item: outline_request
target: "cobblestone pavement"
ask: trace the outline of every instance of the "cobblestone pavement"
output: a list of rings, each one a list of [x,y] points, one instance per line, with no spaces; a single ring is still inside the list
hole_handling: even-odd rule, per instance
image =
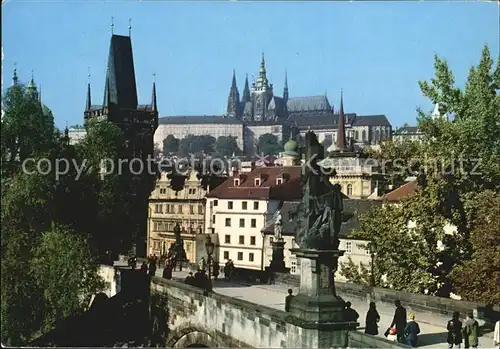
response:
[[[272,308],[284,310],[285,300],[287,293],[288,286],[284,285],[252,285],[235,282],[228,282],[222,279],[217,280],[213,280],[213,291],[226,296],[240,299]],[[446,338],[447,334],[446,329],[446,320],[441,318],[416,313],[416,320],[419,324],[421,331],[419,338],[419,347],[434,348],[447,348]],[[391,323],[394,312],[394,307],[377,303],[377,309],[381,317],[379,325],[379,336],[383,337],[383,333]],[[362,302],[356,299],[351,299],[348,297],[341,297],[346,301],[352,302],[352,308],[356,310],[360,316],[358,320],[360,324],[359,331],[364,331],[364,321],[366,313],[368,309],[368,302]],[[492,334],[480,337],[479,342],[479,348],[494,348]],[[183,270],[182,272],[176,271],[173,274],[173,280],[183,281],[187,276],[190,270]],[[156,270],[156,276],[162,276],[163,268]],[[292,286],[293,294],[297,294],[298,288]],[[442,326],[434,325],[442,321]]]

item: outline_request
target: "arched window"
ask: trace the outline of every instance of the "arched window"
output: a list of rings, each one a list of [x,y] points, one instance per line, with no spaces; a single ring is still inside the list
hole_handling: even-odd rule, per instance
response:
[[[381,140],[384,140],[386,137],[386,133],[385,129],[382,129],[381,132]]]
[[[367,140],[366,137],[366,130],[363,130],[362,133],[362,141],[366,141]]]
[[[380,140],[380,133],[378,129],[376,131],[375,129],[375,134],[374,141],[377,142]]]
[[[347,196],[352,196],[352,184],[348,184],[347,187]]]
[[[359,140],[359,133],[356,129],[355,133],[355,137],[354,135],[355,140]]]

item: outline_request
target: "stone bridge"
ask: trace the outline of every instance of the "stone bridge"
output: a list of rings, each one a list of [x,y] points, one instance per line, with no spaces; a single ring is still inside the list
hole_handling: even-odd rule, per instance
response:
[[[153,277],[150,286],[150,313],[152,324],[152,345],[171,347],[243,347],[266,348],[295,348],[299,347],[322,348],[332,341],[332,336],[342,336],[346,338],[335,338],[336,342],[348,343],[350,347],[364,347],[391,348],[400,346],[385,339],[353,331],[353,333],[335,329],[333,325],[323,326],[302,322],[298,319],[291,316],[286,312],[213,292],[206,294],[200,289],[180,282]]]

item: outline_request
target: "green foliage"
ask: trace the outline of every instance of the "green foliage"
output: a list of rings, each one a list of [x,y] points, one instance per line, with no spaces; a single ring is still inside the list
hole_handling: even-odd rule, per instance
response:
[[[498,296],[492,282],[481,283],[478,276],[474,280],[475,293],[467,285],[466,278],[458,276],[462,273],[472,279],[473,270],[482,262],[484,267],[479,269],[481,276],[497,273],[498,264],[488,264],[478,256],[479,248],[473,235],[485,229],[484,223],[473,217],[492,217],[496,215],[491,205],[481,204],[479,199],[487,189],[497,191],[500,180],[500,98],[498,91],[498,61],[496,70],[492,72],[493,62],[486,46],[479,64],[470,70],[465,90],[454,87],[454,77],[445,60],[435,57],[436,77],[429,82],[420,82],[421,92],[434,103],[440,103],[441,111],[453,120],[434,119],[419,110],[419,128],[425,134],[422,142],[384,143],[380,154],[374,154],[385,166],[387,176],[396,184],[408,175],[417,175],[419,188],[415,195],[397,206],[388,206],[384,209],[375,208],[361,219],[361,228],[354,236],[370,240],[375,250],[376,282],[382,286],[410,292],[422,292],[446,297],[452,292],[471,299],[496,300]],[[489,249],[486,254],[494,260],[498,260],[498,251]],[[491,230],[489,243],[494,243],[499,230]],[[360,278],[360,273],[350,268],[351,279]],[[402,172],[395,160],[400,160],[407,168]],[[455,227],[453,232],[444,229],[447,224]]]
[[[462,265],[453,270],[452,275],[453,283],[458,292],[465,300],[489,304],[500,304],[500,289],[499,285],[500,279],[500,192],[486,191],[479,195],[476,201],[478,209],[477,215],[475,219],[475,224],[470,237],[473,249],[472,258],[468,260]]]
[[[348,280],[354,283],[362,285],[370,285],[370,279],[371,275],[370,266],[366,265],[362,263],[358,264],[354,263],[351,257],[349,257],[347,263],[340,263],[340,267],[339,272],[343,276]]]
[[[187,156],[191,154],[195,154],[203,152],[207,154],[210,154],[214,152],[214,148],[216,140],[215,138],[209,135],[196,136],[192,135],[188,135],[180,141],[179,148],[179,152],[181,156]]]
[[[172,135],[169,135],[164,139],[163,144],[163,150],[164,154],[176,153],[179,151],[180,141]]]
[[[49,230],[43,233],[40,244],[35,247],[34,254],[31,264],[31,273],[36,282],[38,287],[42,290],[45,301],[45,317],[43,325],[44,330],[50,330],[61,320],[84,310],[88,297],[81,297],[97,293],[104,288],[104,284],[98,273],[98,264],[92,255],[89,247],[82,237],[62,226],[55,224]]]
[[[257,148],[257,154],[272,155],[278,155],[283,149],[283,148],[278,139],[275,135],[268,133],[260,136],[258,141]]]
[[[214,148],[215,146],[215,150],[219,155],[224,156],[230,156],[235,153],[239,152],[239,149],[237,144],[236,137],[230,136],[220,136],[215,143]]]

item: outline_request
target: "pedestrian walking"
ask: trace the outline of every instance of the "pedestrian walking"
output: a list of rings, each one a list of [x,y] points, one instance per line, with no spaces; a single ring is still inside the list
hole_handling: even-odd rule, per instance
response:
[[[411,313],[410,313],[409,317],[409,321],[406,326],[404,332],[404,334],[407,340],[407,344],[412,347],[416,347],[417,346],[418,338],[418,334],[420,333],[420,329],[418,324],[415,320],[415,314]]]
[[[407,314],[406,310],[401,304],[400,300],[396,300],[394,303],[396,307],[393,319],[390,328],[395,328],[398,342],[404,343],[404,331],[406,327],[407,321]]]
[[[451,348],[450,349],[454,347],[458,349],[459,349],[462,342],[462,323],[459,319],[459,312],[454,312],[452,318],[447,324],[447,328],[448,334],[447,338],[448,348]]]
[[[467,317],[467,318],[464,324],[463,330],[464,344],[465,348],[477,348],[478,346],[479,329],[479,325],[477,321],[475,320],[473,314],[468,312]]]
[[[290,305],[292,300],[294,296],[293,295],[293,291],[292,289],[288,289],[288,294],[285,298],[285,311],[288,312],[290,311]]]
[[[351,306],[353,305],[349,301],[345,303],[344,312],[344,320],[348,322],[356,322],[359,317],[359,315]]]
[[[141,265],[141,266],[140,270],[146,274],[148,273],[148,264],[147,266],[146,262],[143,262]]]
[[[500,321],[497,321],[495,325],[494,332],[494,345],[499,349],[500,349]]]
[[[376,308],[376,306],[375,302],[370,302],[369,307],[369,309],[366,315],[365,324],[365,333],[373,335],[378,335],[378,323],[380,320],[380,316]]]
[[[156,260],[153,259],[149,264],[149,274],[150,276],[154,276],[157,268],[156,265]]]

